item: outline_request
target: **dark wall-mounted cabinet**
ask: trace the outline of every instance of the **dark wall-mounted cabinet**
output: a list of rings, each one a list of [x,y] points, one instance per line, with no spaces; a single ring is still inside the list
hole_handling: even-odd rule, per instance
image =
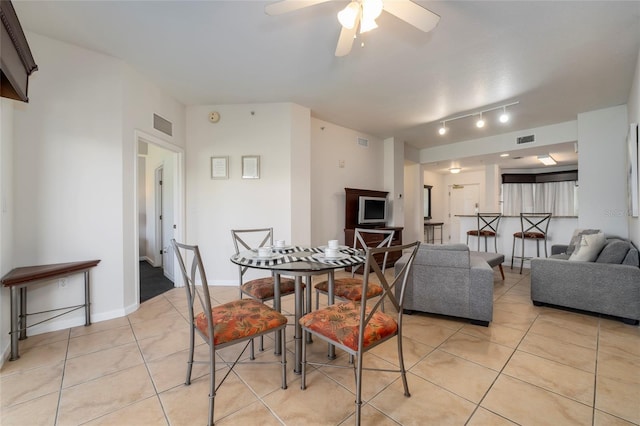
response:
[[[2,23],[0,30],[0,96],[25,102],[28,102],[28,80],[31,73],[37,70],[37,66],[32,55],[25,36],[12,3],[8,0],[0,0],[0,19]]]

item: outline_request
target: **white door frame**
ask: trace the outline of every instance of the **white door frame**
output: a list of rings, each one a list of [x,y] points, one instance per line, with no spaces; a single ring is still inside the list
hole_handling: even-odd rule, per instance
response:
[[[140,284],[139,277],[139,243],[138,196],[138,147],[140,142],[151,143],[174,153],[173,157],[175,173],[173,177],[174,181],[173,201],[174,222],[176,226],[174,232],[174,237],[179,241],[183,241],[186,234],[185,227],[185,168],[184,164],[185,158],[184,149],[164,140],[140,130],[134,130],[134,175],[134,198],[135,202],[134,217],[134,231],[132,236],[134,241],[134,251],[135,259],[133,259],[135,266],[135,300],[139,301]],[[177,262],[172,262],[173,266],[172,276],[175,277],[174,284],[177,288],[184,286],[181,275],[178,270]]]
[[[155,246],[154,259],[158,259],[154,266],[157,267],[164,267],[164,248],[165,246],[163,236],[163,189],[162,185],[163,173],[163,166],[159,166],[154,171],[155,211],[154,209],[155,237]]]

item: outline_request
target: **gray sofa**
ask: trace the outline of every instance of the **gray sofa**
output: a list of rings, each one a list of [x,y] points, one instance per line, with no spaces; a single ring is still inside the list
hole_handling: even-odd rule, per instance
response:
[[[487,326],[492,319],[493,309],[493,271],[490,265],[479,256],[471,255],[468,247],[463,244],[448,244],[444,245],[422,244],[419,249],[408,277],[404,304],[405,312],[417,311],[451,316],[469,319],[472,323]],[[401,268],[406,262],[407,254],[396,261],[395,268]]]
[[[591,262],[570,260],[567,251],[571,247],[564,245],[553,245],[550,258],[536,258],[531,260],[531,298],[534,305],[542,305],[546,304],[603,314],[620,318],[626,323],[637,325],[640,319],[640,262],[637,248],[630,241],[609,236],[604,247],[597,256],[596,260]]]

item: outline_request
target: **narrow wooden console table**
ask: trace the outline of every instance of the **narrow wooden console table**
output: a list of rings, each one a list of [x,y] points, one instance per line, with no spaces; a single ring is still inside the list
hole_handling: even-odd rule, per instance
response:
[[[90,325],[90,269],[96,266],[101,260],[88,260],[75,262],[32,266],[15,268],[5,275],[0,281],[4,287],[10,287],[11,309],[11,353],[10,362],[19,358],[18,341],[26,339],[26,332],[27,328],[58,317],[82,308],[85,308],[85,325]],[[78,273],[84,273],[84,304],[60,308],[27,314],[27,287]],[[32,315],[58,311],[67,310],[28,327],[26,321],[27,315]]]

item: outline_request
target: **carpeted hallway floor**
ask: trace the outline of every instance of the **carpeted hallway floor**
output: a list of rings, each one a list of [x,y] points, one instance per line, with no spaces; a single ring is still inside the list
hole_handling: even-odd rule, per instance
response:
[[[174,283],[164,276],[163,272],[161,267],[154,267],[146,261],[139,261],[140,281],[140,303],[141,303],[174,288]]]

